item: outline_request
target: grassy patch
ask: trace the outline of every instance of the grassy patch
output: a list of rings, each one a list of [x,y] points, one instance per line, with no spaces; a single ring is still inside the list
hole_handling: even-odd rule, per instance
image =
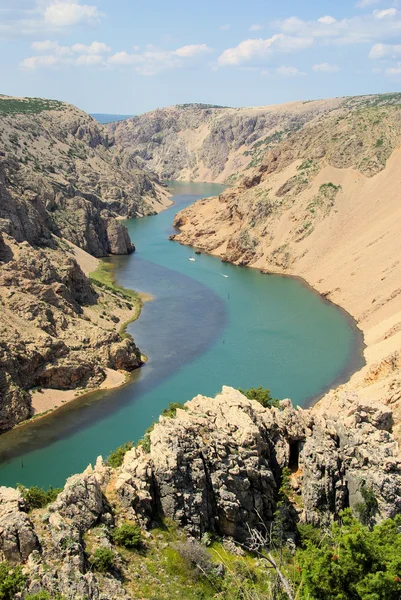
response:
[[[136,320],[140,314],[142,306],[142,301],[138,293],[133,290],[127,289],[120,286],[115,282],[115,268],[114,264],[105,260],[101,260],[95,271],[89,273],[89,278],[93,285],[100,287],[104,291],[110,293],[127,302],[127,307],[133,310],[133,316],[120,325],[119,333],[122,338],[131,336],[125,332],[128,324]]]
[[[44,111],[55,110],[61,110],[65,107],[63,103],[55,100],[51,100],[36,98],[25,98],[19,99],[0,97],[0,115],[19,114],[38,114]]]

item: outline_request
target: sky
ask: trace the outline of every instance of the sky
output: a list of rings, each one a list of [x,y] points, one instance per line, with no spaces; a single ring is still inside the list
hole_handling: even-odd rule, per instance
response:
[[[196,102],[233,106],[252,106],[339,96],[399,91],[401,86],[401,0],[231,0],[0,0],[0,94],[56,98],[76,105],[87,112],[138,114],[169,105]]]

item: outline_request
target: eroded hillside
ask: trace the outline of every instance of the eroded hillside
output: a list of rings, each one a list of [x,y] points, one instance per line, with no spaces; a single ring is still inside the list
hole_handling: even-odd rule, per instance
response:
[[[244,176],[237,186],[227,190],[217,198],[202,200],[178,214],[174,223],[182,231],[173,237],[182,243],[190,244],[236,264],[252,266],[267,272],[276,272],[300,275],[326,296],[346,309],[356,318],[365,335],[367,367],[354,377],[350,385],[366,397],[379,398],[392,404],[399,436],[401,386],[400,377],[401,319],[401,205],[400,201],[401,111],[398,95],[371,97],[374,101],[349,100],[342,108],[316,119],[264,154],[260,164]]]
[[[385,100],[379,96],[371,96],[299,102],[261,107],[241,108],[232,108],[198,104],[180,105],[157,110],[119,123],[110,124],[109,128],[115,136],[119,146],[127,151],[134,163],[153,171],[164,179],[173,179],[234,183],[243,173],[260,164],[266,151],[289,138],[293,133],[314,122],[324,115],[332,113],[341,114],[345,111],[384,102],[388,104],[399,101],[398,95],[389,95]]]
[[[141,356],[133,341],[120,335],[123,323],[139,313],[140,299],[135,295],[88,279],[77,260],[87,272],[96,268],[96,262],[89,255],[125,254],[133,251],[134,247],[119,217],[132,217],[155,212],[168,204],[167,195],[154,177],[138,168],[128,170],[111,149],[111,142],[94,120],[74,107],[55,101],[0,97],[0,429],[4,430],[31,416],[33,412],[30,389],[51,388],[61,390],[91,388],[103,383],[111,371],[130,371],[141,364]]]

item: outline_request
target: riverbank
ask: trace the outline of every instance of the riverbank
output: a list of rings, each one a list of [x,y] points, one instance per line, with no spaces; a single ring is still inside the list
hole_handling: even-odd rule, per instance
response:
[[[144,303],[153,300],[152,295],[125,288],[117,284],[115,274],[115,265],[106,259],[97,259],[71,243],[68,243],[72,255],[97,291],[101,308],[105,308],[105,297],[110,296],[115,299],[116,303],[113,307],[113,326],[119,334],[122,339],[131,337],[126,331],[128,325],[139,318]],[[90,387],[67,389],[42,388],[31,390],[31,400],[34,420],[56,411],[68,403],[98,391],[116,389],[126,384],[130,375],[129,371],[104,368],[105,378],[99,385]],[[117,304],[120,298],[130,302],[128,311],[125,306]],[[88,307],[84,310],[91,314],[89,318],[94,319],[94,307]],[[104,318],[105,310],[98,310],[99,316]],[[146,363],[147,357],[141,353],[142,362]],[[27,424],[33,419],[29,419],[15,427]]]
[[[172,237],[183,244],[194,246],[225,261],[258,269],[264,272],[301,277],[323,296],[345,310],[355,321],[363,334],[365,342],[364,355],[366,365],[354,372],[349,380],[326,395],[315,408],[323,411],[334,402],[341,409],[340,395],[357,393],[373,402],[379,402],[391,407],[395,421],[394,432],[401,443],[401,262],[399,258],[401,250],[401,207],[393,191],[401,185],[399,166],[400,150],[395,150],[387,163],[386,169],[369,178],[352,168],[342,169],[324,165],[305,191],[295,196],[292,202],[284,203],[279,196],[270,215],[255,221],[255,205],[261,212],[265,203],[273,203],[274,194],[271,190],[280,190],[304,165],[297,161],[279,171],[270,174],[257,183],[234,190],[230,189],[219,196],[199,201],[178,214],[174,223],[181,232]],[[309,219],[313,219],[328,185],[333,196],[332,207],[308,230],[302,213],[309,212]],[[314,205],[313,211],[307,209]]]

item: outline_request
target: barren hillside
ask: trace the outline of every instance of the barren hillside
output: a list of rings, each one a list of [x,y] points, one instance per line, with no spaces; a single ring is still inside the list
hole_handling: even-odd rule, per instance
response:
[[[398,424],[401,417],[401,201],[401,107],[396,96],[392,96],[389,103],[385,97],[378,97],[376,102],[357,103],[354,108],[351,102],[334,112],[317,118],[264,155],[259,166],[246,174],[236,187],[227,190],[217,198],[202,200],[177,215],[175,223],[181,232],[174,237],[182,243],[190,244],[236,264],[252,266],[267,272],[287,273],[302,276],[318,290],[350,312],[357,320],[365,335],[367,367],[353,377],[349,389],[360,390],[364,397],[384,400],[391,404]],[[328,395],[326,405],[333,403],[333,395]]]

